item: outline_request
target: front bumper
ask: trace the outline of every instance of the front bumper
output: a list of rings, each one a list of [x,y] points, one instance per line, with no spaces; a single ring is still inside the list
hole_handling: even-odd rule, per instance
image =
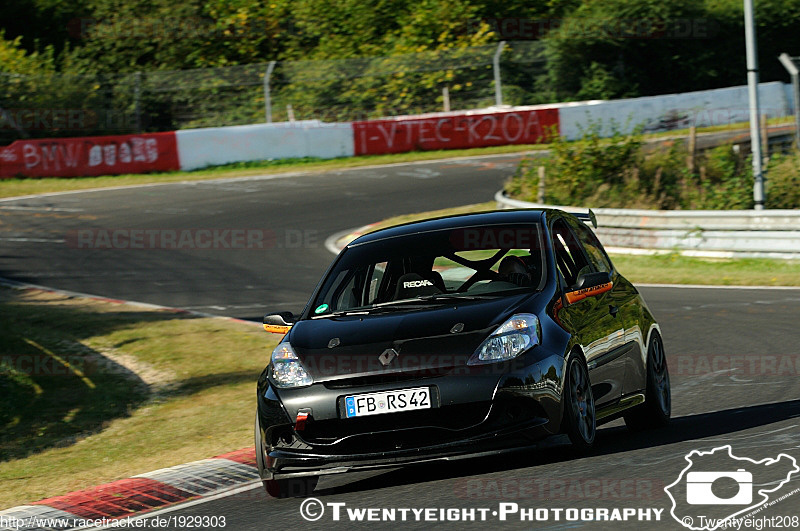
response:
[[[547,419],[538,419],[538,424],[530,423],[516,433],[510,434],[499,433],[466,440],[410,449],[399,449],[394,451],[339,455],[330,455],[294,452],[289,450],[275,449],[266,455],[267,470],[262,473],[262,479],[282,479],[302,476],[335,474],[353,471],[363,471],[436,461],[443,461],[494,455],[506,452],[528,448],[551,433],[543,426],[548,423]]]
[[[276,479],[390,467],[436,460],[446,460],[495,454],[510,450],[529,447],[538,440],[559,431],[562,414],[561,394],[564,357],[559,355],[542,356],[538,361],[510,369],[499,365],[470,368],[468,372],[443,374],[423,380],[368,385],[364,387],[330,388],[321,383],[303,389],[275,391],[270,384],[264,372],[259,382],[258,401],[264,468],[261,472],[263,479]],[[437,406],[428,410],[399,413],[352,419],[342,418],[341,405],[344,395],[427,385],[438,398]],[[301,431],[294,428],[298,411],[312,409],[310,420]]]

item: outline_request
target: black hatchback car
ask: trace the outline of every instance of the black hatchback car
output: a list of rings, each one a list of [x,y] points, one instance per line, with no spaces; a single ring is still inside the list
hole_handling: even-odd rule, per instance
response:
[[[366,234],[347,245],[333,262],[299,317],[285,311],[264,316],[267,331],[285,334],[258,381],[255,438],[258,467],[266,490],[273,496],[308,495],[321,475],[446,459],[489,455],[530,446],[534,440],[565,432],[575,447],[585,449],[593,445],[597,424],[621,417],[633,429],[666,425],[671,409],[669,374],[659,326],[636,288],[618,272],[585,220],[556,209],[502,211],[447,217],[406,224]]]

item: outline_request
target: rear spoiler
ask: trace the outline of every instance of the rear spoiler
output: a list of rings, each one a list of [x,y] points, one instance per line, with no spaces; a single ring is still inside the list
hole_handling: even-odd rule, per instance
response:
[[[593,211],[589,208],[588,213],[572,213],[576,218],[584,222],[591,222],[592,226],[596,229],[598,227],[596,217]]]

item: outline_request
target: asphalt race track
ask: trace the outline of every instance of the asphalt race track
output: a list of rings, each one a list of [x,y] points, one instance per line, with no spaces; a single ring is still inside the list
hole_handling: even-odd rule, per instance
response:
[[[62,195],[0,202],[0,276],[63,289],[258,320],[268,310],[300,310],[333,257],[323,243],[333,233],[371,223],[394,215],[489,201],[516,167],[519,155],[389,166],[279,178],[255,178],[226,181],[207,181]],[[211,243],[211,249],[191,249],[191,244],[177,245],[184,229],[199,231],[249,230],[262,237],[263,249],[238,245],[230,236]],[[102,234],[131,229],[155,230],[157,248],[135,249],[103,244]],[[79,240],[80,231],[95,230],[96,239]],[[175,235],[178,239],[174,248],[159,239]],[[207,242],[199,236],[192,243],[203,245]]]
[[[442,509],[485,509],[485,521],[444,523],[447,527],[568,528],[684,529],[669,515],[672,502],[663,489],[678,479],[690,450],[708,450],[729,444],[734,454],[757,460],[785,454],[800,459],[800,329],[800,290],[714,289],[643,287],[642,292],[661,324],[670,366],[673,392],[673,422],[668,429],[632,434],[618,421],[600,429],[595,450],[577,458],[558,437],[531,450],[498,458],[443,462],[381,472],[323,477],[314,495],[325,504],[341,502],[342,521],[333,521],[331,505],[317,522],[308,522],[300,515],[301,499],[269,499],[259,486],[224,497],[161,511],[162,516],[226,516],[226,529],[346,528],[371,526],[427,529],[442,522],[416,521],[412,512],[406,522],[350,523],[346,509],[391,508]],[[0,276],[63,289],[254,319],[268,310],[299,310],[333,256],[322,245],[331,234],[398,214],[487,201],[516,167],[517,156],[501,156],[268,178],[186,183],[59,195],[0,202]],[[168,234],[183,231],[239,229],[261,230],[267,249],[224,248],[232,242],[222,238],[209,249],[107,249],[96,234],[117,229],[146,229]],[[520,522],[520,512],[507,505],[506,521],[494,514],[502,503],[516,503],[520,509],[651,508],[661,510],[660,522],[589,522],[557,520],[552,510],[545,521]],[[792,495],[758,516],[800,516],[800,495]],[[800,487],[797,473],[779,492],[790,492]],[[78,231],[91,235],[78,242]]]

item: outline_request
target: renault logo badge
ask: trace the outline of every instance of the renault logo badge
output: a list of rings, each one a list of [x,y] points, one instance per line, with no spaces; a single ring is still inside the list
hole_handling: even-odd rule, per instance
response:
[[[379,357],[379,360],[383,366],[387,366],[399,355],[397,351],[392,348],[390,348],[383,351]]]

